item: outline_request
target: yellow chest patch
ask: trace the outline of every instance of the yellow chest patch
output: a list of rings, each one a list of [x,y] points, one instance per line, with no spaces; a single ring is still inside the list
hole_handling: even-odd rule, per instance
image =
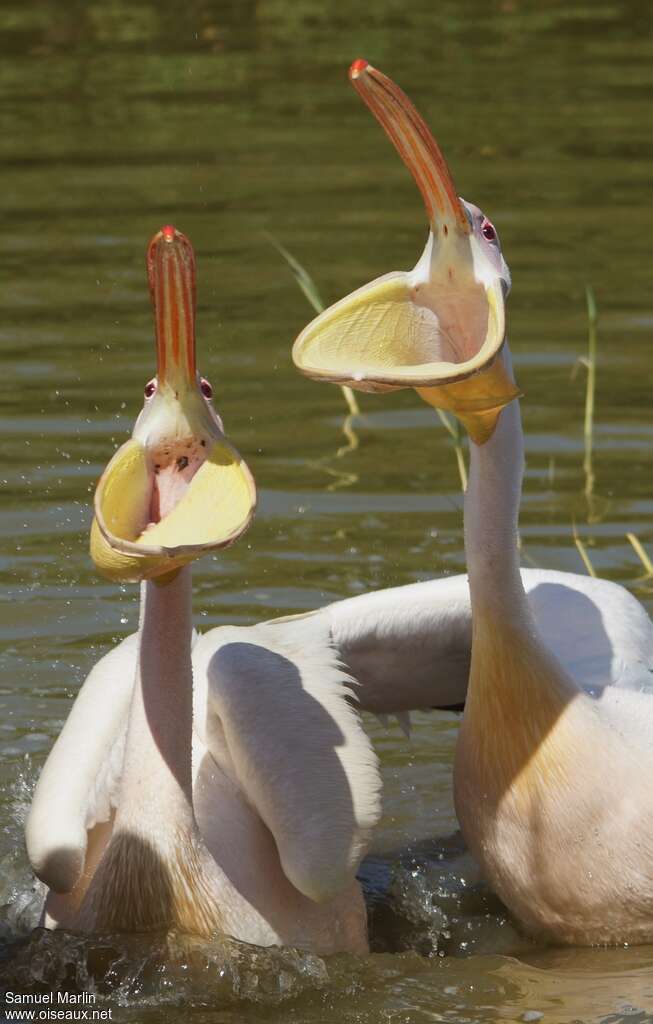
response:
[[[174,928],[186,933],[209,937],[222,930],[220,912],[206,879],[200,849],[191,834],[177,835],[171,846],[171,853],[165,856],[145,838],[134,833],[124,831],[113,835],[89,892],[90,907],[96,931],[135,932]]]
[[[550,792],[563,785],[568,775],[568,755],[574,744],[574,731],[570,723],[571,704],[576,700],[587,700],[556,660],[527,629],[514,629],[479,616],[474,624],[470,684],[461,736],[461,740],[479,778],[487,781],[489,798],[497,803],[507,798],[520,804],[532,802],[543,786]]]

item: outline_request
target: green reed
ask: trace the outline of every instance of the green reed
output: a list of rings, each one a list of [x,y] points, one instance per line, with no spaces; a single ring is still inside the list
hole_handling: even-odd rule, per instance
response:
[[[271,234],[267,234],[269,241],[284,259],[292,272],[301,290],[316,313],[321,313],[325,307],[313,278],[294,256]],[[354,391],[346,385],[342,385],[341,389],[351,416],[360,414],[360,408]]]

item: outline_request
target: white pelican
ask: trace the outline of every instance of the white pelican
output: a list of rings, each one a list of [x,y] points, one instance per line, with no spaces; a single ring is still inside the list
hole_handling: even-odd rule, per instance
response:
[[[540,632],[526,597],[518,565],[517,524],[523,464],[523,443],[518,398],[505,339],[504,300],[511,282],[494,227],[478,208],[459,199],[444,159],[422,118],[395,83],[361,60],[350,71],[351,80],[398,149],[423,194],[431,227],[425,251],[413,272],[386,274],[334,305],[306,327],[295,343],[294,360],[305,375],[378,392],[412,385],[429,404],[454,411],[470,436],[471,470],[464,504],[465,540],[473,619],[471,670],[466,705],[456,753],[454,779],[456,810],[467,842],[490,883],[526,930],[558,942],[584,944],[652,941],[653,930],[653,632],[650,621],[635,600],[616,587],[601,591],[589,582],[584,591],[597,612],[594,628],[578,638],[579,665],[570,655],[568,627],[561,645],[552,629]],[[559,623],[581,593],[574,580],[558,575]],[[611,656],[606,662],[605,627],[612,631]],[[411,670],[409,660],[395,685],[400,688]]]
[[[365,908],[355,873],[379,814],[379,785],[376,760],[349,697],[348,678],[327,647],[298,646],[268,633],[263,647],[255,633],[222,629],[217,644],[193,639],[191,619],[191,560],[234,541],[247,528],[255,506],[255,486],[249,470],[228,441],[211,403],[211,388],[195,366],[195,273],[192,247],[184,236],[167,225],[151,241],[146,260],[155,317],[157,376],[145,387],[145,403],[130,440],[116,452],[101,477],[95,496],[90,552],[99,570],[113,580],[142,580],[140,630],[104,657],[89,675],[40,776],[26,827],[27,849],[35,872],[49,887],[43,923],[85,931],[136,931],[172,927],[206,937],[218,931],[251,943],[295,945],[324,954],[344,950],[363,953],[368,947]],[[196,667],[194,694],[191,646]]]

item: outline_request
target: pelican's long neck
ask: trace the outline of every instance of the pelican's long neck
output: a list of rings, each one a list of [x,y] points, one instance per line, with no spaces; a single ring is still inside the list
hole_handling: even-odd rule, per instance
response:
[[[503,409],[492,437],[481,446],[470,441],[470,476],[465,498],[465,547],[470,586],[473,628],[470,678],[461,738],[472,737],[468,752],[476,764],[486,763],[483,784],[489,789],[488,777],[501,792],[519,773],[548,734],[569,701],[579,692],[576,686],[540,640],[521,580],[518,552],[518,517],[523,469],[523,438],[518,400]],[[501,354],[507,370],[511,373],[509,352]]]
[[[150,835],[158,833],[152,825],[162,823],[185,830],[193,829],[191,761],[193,694],[191,652],[191,566],[185,566],[169,584],[146,581],[142,584],[139,653],[137,671],[125,749],[121,798],[116,825],[136,826]]]
[[[501,412],[495,431],[489,440],[480,446],[470,440],[470,471],[464,506],[465,547],[474,617],[489,616],[514,627],[531,627],[531,621],[519,569],[518,540],[518,519],[523,469],[523,439],[519,403],[516,399]],[[512,372],[509,354],[505,348],[501,357],[512,380]]]
[[[139,657],[123,761],[121,785],[112,838],[100,868],[96,887],[92,895],[94,927],[111,931],[131,931],[174,926],[191,933],[210,935],[220,927],[220,914],[206,872],[206,851],[194,818],[192,799],[192,729],[193,699],[191,649],[191,568],[187,565],[169,584],[144,583],[142,588]]]

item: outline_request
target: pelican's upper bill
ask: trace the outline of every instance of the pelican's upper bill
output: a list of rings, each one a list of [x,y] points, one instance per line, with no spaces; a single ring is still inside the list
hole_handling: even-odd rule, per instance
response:
[[[390,272],[360,288],[322,313],[301,332],[292,350],[296,367],[308,377],[350,385],[361,390],[381,391],[405,387],[431,389],[466,380],[488,369],[497,358],[505,339],[505,295],[509,288],[509,276],[495,233],[491,239],[482,212],[458,197],[449,169],[436,142],[417,110],[393,81],[361,59],[350,67],[351,81],[390,138],[415,179],[424,200],[430,228],[425,250],[412,272]],[[490,389],[489,403],[500,409],[518,393],[503,380]],[[423,394],[429,402],[459,411],[443,390],[440,397]],[[486,388],[467,397],[478,408],[488,409]]]

